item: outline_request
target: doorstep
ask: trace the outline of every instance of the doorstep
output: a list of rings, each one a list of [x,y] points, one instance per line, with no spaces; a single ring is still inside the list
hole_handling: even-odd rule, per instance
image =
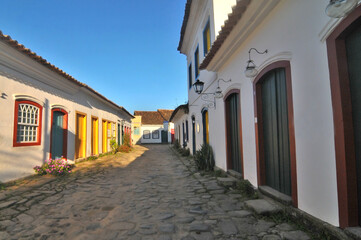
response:
[[[291,197],[276,190],[268,186],[259,186],[259,189],[261,193],[286,205],[292,205],[292,199]]]
[[[349,227],[344,229],[345,233],[354,239],[361,240],[361,227]]]

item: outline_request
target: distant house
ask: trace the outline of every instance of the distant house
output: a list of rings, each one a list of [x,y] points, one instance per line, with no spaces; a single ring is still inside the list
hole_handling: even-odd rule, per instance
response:
[[[136,117],[132,120],[133,126],[133,130],[132,139],[133,143],[137,144],[142,143],[170,143],[172,140],[172,131],[174,131],[173,123],[169,122],[169,119],[173,112],[173,110],[158,109],[157,111],[134,111],[134,116]]]
[[[189,145],[189,132],[190,126],[188,121],[188,117],[189,109],[188,104],[184,104],[179,106],[173,111],[169,121],[175,123],[174,125],[175,139],[177,139],[182,147],[186,148],[184,147],[192,148],[192,154],[194,154],[196,150],[195,142],[196,144],[195,138],[193,138],[192,145]],[[196,131],[195,120],[194,122],[192,118],[192,131]],[[198,128],[199,130],[199,125]]]
[[[34,174],[33,167],[37,165],[41,165],[46,159],[62,157],[73,160],[110,151],[110,140],[115,139],[120,145],[124,133],[130,132],[132,115],[124,108],[111,101],[90,87],[78,81],[8,36],[0,33],[0,104],[2,113],[0,117],[0,181],[4,182]]]

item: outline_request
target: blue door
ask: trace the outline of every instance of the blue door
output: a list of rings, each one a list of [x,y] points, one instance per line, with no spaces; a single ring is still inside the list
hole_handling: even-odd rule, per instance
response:
[[[54,111],[53,114],[52,130],[51,135],[52,136],[51,153],[52,159],[60,158],[64,155],[63,153],[64,133],[64,126],[63,128],[64,120],[64,116],[65,114],[59,111]]]

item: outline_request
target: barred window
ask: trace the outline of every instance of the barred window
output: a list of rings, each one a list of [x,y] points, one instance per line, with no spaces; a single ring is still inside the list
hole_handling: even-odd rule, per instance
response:
[[[152,139],[159,139],[159,131],[157,130],[153,131],[152,132]]]
[[[17,101],[16,104],[16,113],[15,111],[17,121],[15,124],[15,133],[16,141],[14,141],[14,146],[31,145],[36,145],[40,144],[40,132],[41,123],[40,125],[41,117],[41,113],[42,107],[35,103],[28,101]]]
[[[150,131],[148,130],[144,130],[143,133],[143,139],[150,139]]]

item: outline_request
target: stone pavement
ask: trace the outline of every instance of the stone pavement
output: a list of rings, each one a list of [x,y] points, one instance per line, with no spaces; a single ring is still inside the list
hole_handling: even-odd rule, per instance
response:
[[[235,192],[225,192],[224,188],[218,185],[216,179],[210,176],[203,177],[198,174],[193,175],[167,145],[137,146],[131,154],[120,154],[109,156],[94,161],[77,164],[78,171],[66,177],[55,178],[48,182],[34,187],[22,186],[14,190],[0,191],[0,239],[87,239],[182,239],[186,240],[197,239],[247,239],[252,240],[261,239],[265,240],[284,239],[310,239],[307,234],[286,223],[277,224],[267,218],[261,218],[246,207],[241,195]],[[250,207],[258,202],[250,202]]]

